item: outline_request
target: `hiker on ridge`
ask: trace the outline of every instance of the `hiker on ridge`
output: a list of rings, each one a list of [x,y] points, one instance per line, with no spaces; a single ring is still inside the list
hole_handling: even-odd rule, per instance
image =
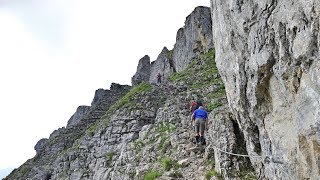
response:
[[[190,108],[190,112],[191,114],[189,115],[193,116],[192,115],[196,109],[197,109],[201,106],[205,107],[204,106],[201,99],[199,98],[195,99],[195,100],[191,102]],[[193,131],[195,131],[195,127],[193,121],[191,123]],[[196,142],[198,142],[198,138],[197,140],[198,137],[196,137]]]
[[[204,133],[205,129],[208,129],[208,113],[204,110],[203,106],[200,106],[199,108],[194,111],[191,118],[192,118],[192,124],[194,125],[196,133],[196,139],[199,144],[203,145],[205,144]]]
[[[157,83],[160,84],[161,84],[161,80],[162,76],[160,73],[158,73],[157,78]]]

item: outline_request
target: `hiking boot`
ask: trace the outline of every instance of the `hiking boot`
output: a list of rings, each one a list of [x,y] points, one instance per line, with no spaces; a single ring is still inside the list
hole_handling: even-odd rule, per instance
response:
[[[205,137],[201,136],[199,138],[199,142],[202,146],[204,143],[204,138]]]
[[[195,136],[196,142],[197,145],[200,141],[199,139],[200,137],[199,136]]]

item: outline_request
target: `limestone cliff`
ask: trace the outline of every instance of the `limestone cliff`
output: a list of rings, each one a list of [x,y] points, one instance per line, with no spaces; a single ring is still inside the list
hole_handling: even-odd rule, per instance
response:
[[[211,15],[210,8],[201,6],[196,8],[186,19],[184,27],[180,28],[177,33],[176,40],[175,44],[173,49],[169,51],[165,46],[155,61],[150,62],[149,56],[146,56],[140,60],[137,70],[135,74],[132,78],[132,85],[134,86],[142,82],[148,82],[154,84],[157,82],[157,74],[160,73],[164,82],[167,82],[168,78],[171,74],[175,72],[179,72],[183,70],[190,64],[193,59],[198,58],[202,54],[207,52],[213,48],[212,28]]]
[[[144,57],[139,60],[139,65],[138,63],[137,71],[134,76],[133,76],[131,81],[133,86],[137,85],[142,82],[148,82],[150,77],[150,67],[151,69],[150,61],[150,57],[147,55],[144,56]]]
[[[259,1],[227,0],[211,0],[213,28],[213,36],[215,41],[216,57],[217,66],[225,84],[229,104],[236,119],[237,125],[243,133],[248,153],[256,171],[260,178],[275,179],[319,179],[320,175],[320,79],[319,46],[320,38],[319,29],[320,1],[316,0],[303,1],[299,0],[263,0]]]
[[[207,52],[208,50],[213,48],[212,25],[210,8],[204,7],[197,7],[186,19],[184,27],[179,29],[177,33],[176,40],[173,50],[172,59],[173,57],[174,66],[177,72],[182,71],[193,59],[198,57],[203,52]]]
[[[68,127],[73,126],[79,123],[80,120],[87,114],[90,109],[90,106],[79,106],[74,114],[69,120],[67,126]]]
[[[165,47],[164,47],[161,52],[158,56],[156,60],[151,63],[151,71],[149,81],[150,83],[155,84],[157,83],[157,76],[159,72],[161,74],[162,82],[166,83],[169,77],[175,70],[174,71],[174,67],[172,64],[172,58],[170,57],[170,53],[172,53],[172,51],[170,51]]]

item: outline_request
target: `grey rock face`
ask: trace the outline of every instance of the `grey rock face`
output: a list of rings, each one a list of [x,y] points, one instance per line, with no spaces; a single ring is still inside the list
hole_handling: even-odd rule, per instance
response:
[[[158,55],[157,59],[150,64],[150,60],[149,56],[145,56],[140,60],[138,65],[136,74],[132,78],[132,85],[134,86],[142,82],[149,82],[154,84],[157,83],[157,74],[161,73],[163,82],[166,83],[169,76],[174,72],[178,72],[182,70],[195,58],[213,48],[212,28],[211,17],[211,12],[209,7],[197,7],[186,19],[184,27],[178,30],[175,44],[173,50],[169,51],[165,46],[159,55]]]
[[[235,154],[247,155],[245,143],[244,136],[239,127],[234,116],[227,107],[221,107],[211,112],[209,116],[212,124],[210,126],[209,136],[212,146],[207,148],[210,148],[211,152],[214,152],[215,166],[215,170],[220,174],[226,179],[233,179],[234,172],[246,172],[248,175],[250,172],[253,177],[254,175],[254,171],[248,158],[243,157],[239,157],[226,153],[227,152]]]
[[[90,108],[90,106],[79,106],[74,114],[69,120],[67,124],[67,128],[70,128],[68,127],[73,126],[77,124],[83,117],[84,116],[89,112]]]
[[[133,77],[132,78],[131,83],[132,81],[132,86],[135,86],[142,82],[148,82],[150,77],[151,64],[150,63],[150,57],[147,55],[144,56],[144,57],[139,60],[139,65],[138,63],[137,71]]]
[[[49,141],[48,140],[47,138],[42,138],[44,139],[40,139],[36,144],[34,148],[35,149],[37,154],[40,154],[44,149],[45,144]]]
[[[159,72],[162,76],[162,78],[161,80],[165,83],[166,83],[169,76],[174,72],[174,68],[172,63],[172,59],[170,59],[170,51],[165,47],[164,47],[161,52],[158,56],[156,60],[151,63],[151,71],[149,81],[149,83],[156,84],[157,82],[157,76]]]
[[[241,1],[237,0],[217,0],[211,2],[213,26],[213,35],[215,40],[216,60],[219,71],[225,83],[226,90],[229,103],[240,127],[244,134],[247,149],[250,159],[261,178],[274,179],[318,179],[320,175],[320,163],[319,159],[320,149],[320,82],[319,78],[320,74],[319,51],[320,35],[319,31],[320,1],[316,0],[302,1],[284,0]],[[271,157],[271,161],[265,161],[261,158],[254,158],[253,156]]]
[[[132,179],[142,179],[150,170],[154,169],[163,173],[159,179],[204,179],[205,174],[213,170],[214,153],[212,148],[198,147],[194,143],[194,132],[191,127],[191,121],[189,109],[189,104],[194,94],[200,93],[204,96],[203,100],[214,110],[214,106],[226,106],[226,100],[223,86],[221,86],[222,80],[217,75],[209,75],[202,73],[196,79],[192,76],[186,76],[183,80],[158,86],[142,84],[131,91],[126,98],[108,109],[106,102],[110,102],[111,97],[116,97],[116,89],[127,88],[114,84],[109,90],[101,91],[97,99],[96,104],[76,125],[69,128],[61,128],[53,132],[40,155],[27,162],[15,172],[10,175],[7,179],[80,179],[104,180],[109,179],[115,180]],[[226,142],[220,134],[224,135],[235,134],[227,118],[221,122],[217,119],[211,120],[214,116],[210,113],[209,122],[216,122],[217,129],[210,127],[210,131],[219,131],[219,133],[210,132],[214,136],[210,139],[206,132],[208,147],[214,138],[221,149],[226,147],[233,151],[237,143],[235,136],[231,136]],[[208,53],[199,60],[199,64],[193,64],[189,70],[195,72],[208,69],[217,74],[215,64],[211,62],[214,58],[213,53]],[[231,162],[235,164],[236,160],[230,161],[221,154],[220,162]],[[198,85],[196,90],[189,87],[185,82],[193,81],[192,85]],[[210,81],[202,82],[210,78],[215,78]],[[182,165],[178,168],[178,163]],[[224,116],[216,116],[219,118]]]
[[[94,107],[97,105],[104,96],[106,91],[103,89],[97,89],[95,92],[94,98],[91,103],[91,106]]]
[[[173,61],[175,69],[178,72],[182,70],[190,63],[192,59],[198,57],[201,53],[206,52],[210,49],[213,48],[212,27],[211,12],[209,7],[197,7],[186,19],[184,27],[178,30],[175,44],[173,50]]]
[[[77,140],[85,134],[85,132],[89,127],[103,116],[109,108],[114,103],[131,89],[131,87],[127,85],[120,85],[112,82],[110,90],[106,90],[100,89],[96,91],[92,104],[92,105],[88,111],[87,107],[83,108],[87,111],[81,118],[77,119],[76,123],[71,125],[67,126],[67,128],[60,128],[51,133],[49,139],[42,139],[35,145],[35,149],[37,153],[37,156],[31,160],[26,162],[16,173],[12,173],[7,179],[49,179],[52,177],[53,167],[48,166],[48,162],[54,162],[58,155],[62,155],[67,150],[72,149],[74,144],[77,144],[76,140]],[[75,166],[77,165],[65,163],[66,168],[69,166]],[[29,172],[28,176],[25,171]]]

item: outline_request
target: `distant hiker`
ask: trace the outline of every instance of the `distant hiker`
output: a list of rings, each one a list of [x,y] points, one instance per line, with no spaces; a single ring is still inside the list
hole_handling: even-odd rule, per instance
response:
[[[160,84],[161,84],[161,80],[162,76],[160,73],[158,73],[157,78],[157,83]]]
[[[194,125],[196,133],[196,139],[199,144],[203,145],[205,144],[204,133],[205,129],[208,129],[208,113],[204,110],[203,106],[199,106],[199,108],[194,111],[192,115],[192,124]]]

